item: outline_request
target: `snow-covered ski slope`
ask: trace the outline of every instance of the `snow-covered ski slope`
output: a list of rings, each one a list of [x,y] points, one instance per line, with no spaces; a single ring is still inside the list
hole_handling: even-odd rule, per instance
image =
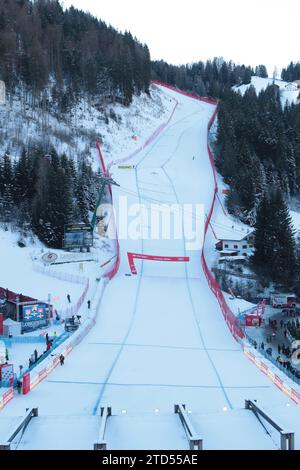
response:
[[[269,436],[253,414],[245,409],[245,399],[256,399],[285,425],[285,411],[289,411],[287,428],[300,433],[300,410],[262,374],[245,356],[226,325],[217,302],[209,288],[201,266],[200,251],[188,251],[184,240],[120,240],[121,263],[118,274],[107,286],[102,302],[96,326],[72,353],[63,367],[59,367],[40,385],[25,397],[17,397],[2,411],[0,419],[0,439],[16,417],[23,414],[26,407],[39,407],[39,417],[35,418],[17,444],[19,449],[64,448],[91,448],[97,438],[99,406],[111,406],[113,413],[107,432],[108,449],[142,448],[147,449],[186,449],[188,444],[179,420],[174,414],[174,405],[185,403],[192,413],[190,417],[197,431],[204,440],[204,449],[270,449],[278,447],[279,440]],[[163,90],[170,98],[178,100],[178,107],[169,125],[154,141],[130,162],[136,168],[124,170],[116,166],[112,168],[113,177],[121,187],[112,189],[117,213],[119,196],[127,196],[127,204],[143,202],[148,210],[150,203],[198,203],[205,205],[205,212],[209,211],[213,197],[214,180],[207,152],[207,124],[214,110],[213,106],[178,94],[170,90]],[[169,263],[145,261],[136,261],[138,275],[129,277],[128,252],[165,256],[190,256],[190,263]],[[209,232],[207,243],[208,249],[215,242]],[[142,225],[150,224],[145,212]],[[296,445],[300,446],[300,442],[296,434]]]

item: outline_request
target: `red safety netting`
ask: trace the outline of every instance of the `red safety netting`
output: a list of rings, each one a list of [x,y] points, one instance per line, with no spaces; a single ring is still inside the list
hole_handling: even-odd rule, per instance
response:
[[[209,104],[213,104],[213,105],[217,104],[217,101],[211,98],[206,97],[202,97],[198,96],[192,94],[181,90],[175,87],[157,80],[152,80],[151,83],[153,84],[160,85],[164,87],[172,90],[176,92],[185,96],[205,102]]]
[[[226,322],[234,338],[238,340],[244,338],[244,333],[242,328],[238,320],[229,307],[225,299],[222,291],[219,285],[208,267],[205,257],[204,246],[203,248],[201,258],[203,268],[206,278],[211,289],[217,299],[221,309]],[[205,232],[205,238],[207,233],[209,225],[210,224],[215,205],[218,195],[218,187],[215,167],[213,155],[210,146],[208,142],[207,146],[211,167],[213,172],[215,188],[214,191],[214,195],[211,207],[206,221]],[[214,121],[217,114],[218,109],[217,106],[208,124],[208,133]]]
[[[238,320],[229,307],[226,301],[219,285],[208,267],[205,257],[204,246],[203,248],[201,258],[201,262],[208,283],[219,304],[225,320],[234,338],[238,340],[244,337],[244,334]],[[178,89],[170,85],[165,84],[159,81],[153,81],[152,83],[163,86],[185,96],[210,104],[215,105],[216,107],[208,123],[208,133],[215,119],[218,111],[218,103],[216,100],[209,98],[196,96]],[[207,147],[209,157],[214,179],[214,194],[211,206],[206,220],[205,229],[205,239],[208,231],[218,194],[218,188],[217,179],[213,155],[208,142]]]
[[[120,247],[118,239],[116,233],[116,255],[115,262],[113,267],[109,272],[105,274],[105,277],[109,279],[110,281],[116,275],[119,269],[120,263]],[[97,141],[97,147],[99,155],[101,165],[103,172],[105,176],[108,176],[108,172],[106,168],[101,150],[99,141]],[[109,186],[109,190],[112,199],[112,193],[111,186]]]
[[[14,397],[14,392],[12,387],[11,389],[7,390],[4,392],[0,392],[0,410],[2,410]]]
[[[111,167],[128,161],[138,154],[154,141],[157,136],[165,129],[171,120],[177,108],[178,104],[178,102],[177,101],[167,121],[161,124],[160,125],[148,138],[143,144],[132,153],[129,155],[125,157],[111,162],[108,166],[108,171],[109,171]]]
[[[177,108],[178,104],[177,101],[167,121],[161,124],[148,138],[144,143],[144,144],[134,151],[133,153],[126,157],[112,162],[109,165],[107,170],[106,168],[101,150],[100,143],[101,142],[97,141],[97,147],[99,155],[100,162],[102,170],[105,176],[107,176],[111,167],[112,166],[121,163],[123,163],[131,159],[145,148],[152,143],[159,134],[164,130],[171,120]],[[105,278],[106,277],[110,280],[116,275],[119,269],[120,263],[120,248],[118,239],[116,233],[116,254],[117,252],[116,260],[113,267],[109,272],[105,274]],[[109,190],[112,198],[112,191],[109,185]]]

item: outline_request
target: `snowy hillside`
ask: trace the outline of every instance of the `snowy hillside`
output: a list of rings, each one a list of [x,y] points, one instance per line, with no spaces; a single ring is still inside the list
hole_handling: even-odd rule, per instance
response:
[[[185,402],[191,411],[190,419],[198,434],[203,437],[205,449],[273,449],[278,447],[253,414],[245,409],[245,398],[252,397],[262,406],[272,410],[272,416],[289,406],[293,409],[293,416],[289,422],[283,419],[283,424],[294,431],[299,431],[299,416],[296,405],[272,384],[271,380],[249,361],[241,347],[233,338],[224,320],[217,300],[210,289],[201,263],[199,250],[191,248],[184,234],[182,238],[158,239],[120,239],[120,265],[118,273],[105,289],[98,318],[90,332],[66,359],[65,367],[58,367],[28,395],[14,399],[1,413],[0,437],[4,435],[5,427],[10,426],[26,407],[39,406],[39,416],[30,425],[16,446],[20,449],[91,449],[99,434],[99,409],[103,406],[112,406],[113,416],[108,420],[106,437],[108,449],[186,449],[188,443],[180,421],[174,418],[174,404]],[[145,206],[144,216],[150,223],[151,199],[156,192],[160,205],[169,202],[182,204],[189,201],[195,205],[201,202],[208,213],[214,194],[214,180],[207,152],[207,125],[214,110],[214,106],[176,94],[179,104],[168,126],[152,144],[133,158],[134,171],[124,172],[120,167],[113,168],[120,186],[113,188],[114,202],[126,192],[130,203],[144,202]],[[137,261],[137,276],[130,276],[127,256],[128,252],[148,254],[147,260]],[[170,263],[160,260],[153,263],[148,255],[187,257],[187,263]],[[212,233],[208,232],[205,252],[209,252],[215,242]],[[165,90],[166,97],[173,98],[176,92]],[[234,429],[233,433],[224,433],[224,429]],[[241,307],[235,304],[235,312]],[[60,397],[54,401],[48,397]]]
[[[251,84],[245,85],[237,85],[232,88],[237,91],[239,91],[243,96],[245,92],[251,85],[255,87],[256,92],[258,95],[261,91],[266,89],[268,85],[272,85],[274,83],[280,88],[281,102],[284,107],[287,101],[289,104],[293,103],[297,103],[300,91],[295,84],[287,82],[282,80],[276,79],[275,81],[271,78],[263,78],[252,75]]]
[[[99,161],[95,145],[97,137],[101,141],[105,155],[108,159],[122,157],[124,152],[130,152],[138,146],[141,139],[154,131],[169,113],[173,105],[173,100],[169,99],[155,87],[152,87],[150,96],[143,94],[134,97],[132,103],[128,108],[118,104],[111,104],[100,107],[95,103],[94,107],[85,100],[81,100],[76,107],[66,114],[47,113],[24,104],[18,94],[9,99],[4,106],[0,106],[0,154],[7,152],[14,157],[18,157],[23,147],[41,144],[46,154],[52,145],[59,154],[65,152],[67,156],[76,159],[81,156],[93,159],[97,170]]]
[[[47,140],[48,145],[53,144],[58,152],[64,152],[75,158],[80,155],[92,159],[95,170],[99,168],[99,157],[95,145],[97,136],[101,138],[103,151],[107,164],[112,159],[116,159],[126,155],[142,144],[148,137],[166,118],[174,107],[174,100],[164,94],[156,87],[151,87],[151,97],[144,94],[134,98],[132,105],[127,108],[119,104],[109,106],[100,112],[94,107],[87,108],[87,103],[82,102],[67,116],[58,119],[48,114]],[[26,248],[20,248],[17,243],[20,237],[17,233],[6,232],[0,226],[0,265],[10,267],[1,271],[0,278],[0,287],[40,299],[47,300],[49,294],[55,299],[54,304],[58,311],[67,307],[66,293],[71,294],[71,299],[77,300],[82,291],[82,287],[50,278],[33,271],[32,258],[36,257],[39,262],[48,249],[35,237],[29,236],[26,240]],[[1,152],[10,151],[12,156],[17,157],[20,150],[22,139],[27,144],[46,138],[42,131],[41,116],[30,108],[22,110],[21,103],[16,96],[11,103],[7,102],[6,106],[0,108],[0,118],[3,125],[0,131]],[[98,263],[98,267],[85,262],[84,269],[84,275],[90,274],[94,279],[100,272],[99,265],[104,263],[112,257],[111,248],[100,240],[91,254]],[[73,273],[75,268],[79,274],[78,265],[63,265],[63,270]],[[51,250],[52,253],[59,254],[59,250]],[[104,116],[109,116],[106,124]]]

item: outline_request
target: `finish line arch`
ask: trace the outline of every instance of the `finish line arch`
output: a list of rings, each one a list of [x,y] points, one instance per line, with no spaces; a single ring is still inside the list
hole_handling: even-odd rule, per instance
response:
[[[146,260],[153,261],[176,262],[189,262],[191,258],[187,257],[176,257],[160,256],[132,253],[128,252],[127,254],[128,256],[128,260],[131,271],[132,274],[137,275],[137,272],[134,261],[136,259]]]

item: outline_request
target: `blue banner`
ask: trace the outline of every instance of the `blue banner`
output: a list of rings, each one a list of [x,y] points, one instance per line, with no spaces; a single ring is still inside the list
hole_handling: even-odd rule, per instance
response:
[[[45,304],[37,304],[39,305],[23,306],[23,321],[38,321],[45,320],[47,319],[47,315],[46,306]]]

